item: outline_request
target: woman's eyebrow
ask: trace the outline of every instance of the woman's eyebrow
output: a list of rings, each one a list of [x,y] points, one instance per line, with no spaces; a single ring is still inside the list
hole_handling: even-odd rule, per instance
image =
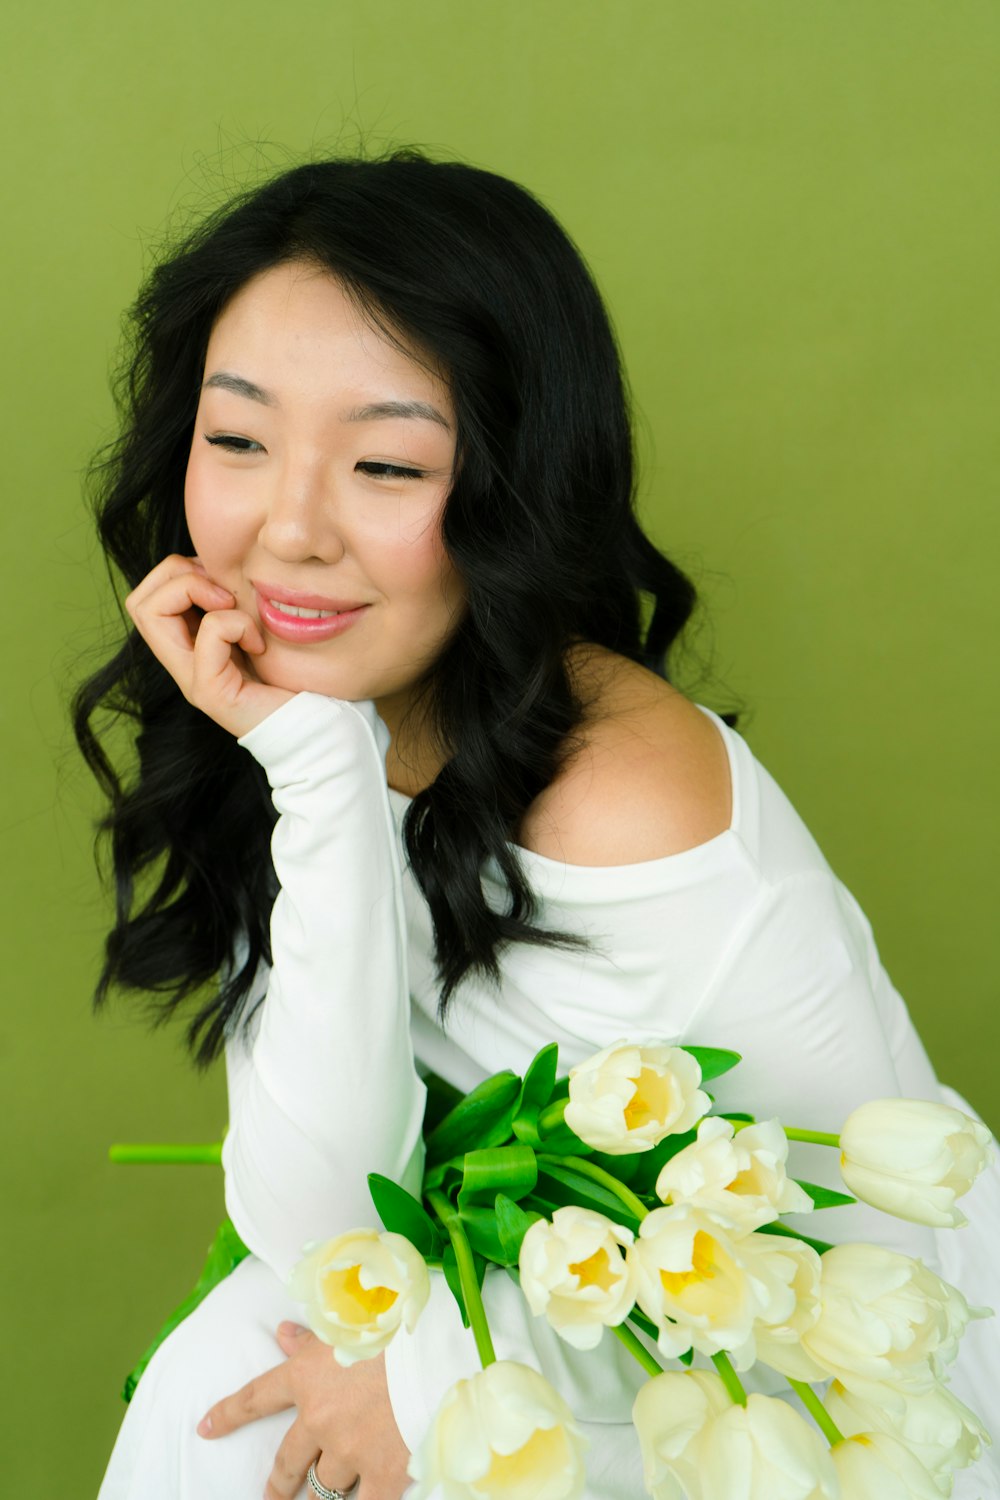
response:
[[[215,373],[204,381],[202,389],[217,387],[266,405],[275,406],[280,405],[276,397],[245,378],[225,371]]]
[[[352,422],[370,421],[385,418],[409,418],[431,420],[451,432],[451,425],[440,411],[431,404],[414,400],[408,401],[389,401],[369,404],[355,408],[347,414],[345,420]]]
[[[421,419],[433,421],[450,432],[451,425],[444,415],[432,404],[415,400],[373,402],[348,411],[343,420],[350,422],[372,421],[387,418]],[[274,395],[241,376],[220,370],[204,381],[202,389],[214,387],[223,389],[265,405],[281,406]]]

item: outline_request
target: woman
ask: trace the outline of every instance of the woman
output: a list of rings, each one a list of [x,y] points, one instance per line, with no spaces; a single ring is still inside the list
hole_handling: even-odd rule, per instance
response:
[[[303,164],[219,210],[153,272],[139,299],[122,439],[108,464],[98,523],[136,629],[76,701],[79,743],[108,791],[119,903],[97,999],[113,984],[160,995],[167,1011],[218,979],[187,1027],[198,1063],[226,1054],[231,1116],[224,1151],[227,1210],[253,1254],[165,1342],[140,1380],[111,1460],[100,1500],[302,1495],[310,1464],[319,1487],[393,1500],[407,1488],[406,1463],[451,1383],[477,1365],[440,1275],[415,1333],[346,1371],[309,1335],[281,1323],[300,1312],[282,1287],[304,1244],[375,1220],[365,1176],[375,1170],[417,1189],[427,1069],[465,1089],[556,1039],[564,1068],[623,1035],[733,1046],[747,1059],[717,1095],[790,1123],[834,1129],[856,1103],[893,1094],[937,1098],[941,1090],[860,910],[731,722],[688,700],[668,683],[664,657],[694,608],[693,586],[647,539],[634,516],[629,409],[614,336],[593,283],[565,233],[529,193],[497,175],[404,152],[379,160]],[[616,1345],[579,1358],[525,1311],[507,1278],[488,1277],[484,1293],[500,1356],[538,1364],[569,1398],[591,1440],[587,1493],[595,1500],[643,1493],[630,1406],[642,1377]],[[826,1238],[875,1238],[941,1269],[976,1304],[995,1300],[989,1233],[1000,1224],[997,1169],[977,1182],[963,1241],[858,1209],[824,1216]],[[103,706],[136,719],[139,777],[124,789],[90,724]],[[982,1322],[968,1331],[953,1389],[970,1399],[1000,1377],[996,1332]],[[811,1180],[835,1182],[820,1148],[800,1147],[793,1167]],[[162,860],[160,883],[140,902],[134,877]],[[969,1493],[987,1494],[984,1461]]]

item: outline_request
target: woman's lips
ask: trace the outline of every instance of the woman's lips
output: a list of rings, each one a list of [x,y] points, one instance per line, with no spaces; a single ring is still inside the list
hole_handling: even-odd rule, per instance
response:
[[[324,641],[342,633],[358,620],[369,606],[364,604],[326,599],[316,595],[298,594],[286,589],[276,589],[269,585],[255,584],[255,592],[258,612],[262,623],[268,632],[279,639],[295,643]],[[306,614],[298,614],[299,610],[310,611]]]

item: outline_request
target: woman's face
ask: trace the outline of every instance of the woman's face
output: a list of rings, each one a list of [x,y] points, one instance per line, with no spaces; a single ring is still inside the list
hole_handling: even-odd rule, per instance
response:
[[[185,481],[185,510],[194,548],[211,578],[230,590],[261,628],[267,651],[252,661],[259,678],[273,685],[351,700],[371,698],[394,730],[414,686],[459,624],[465,601],[464,587],[443,546],[440,523],[455,463],[456,419],[447,384],[394,347],[364,322],[334,277],[310,264],[297,262],[266,270],[242,287],[219,316],[211,333]],[[257,388],[256,396],[232,387],[245,382]]]

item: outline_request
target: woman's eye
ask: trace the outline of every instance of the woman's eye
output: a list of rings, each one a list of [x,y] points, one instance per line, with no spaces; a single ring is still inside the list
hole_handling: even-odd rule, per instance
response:
[[[417,469],[386,463],[363,461],[356,465],[357,469],[373,477],[420,479],[424,477],[424,472]]]
[[[226,436],[210,437],[206,435],[206,441],[213,446],[218,446],[235,453],[242,454],[250,454],[253,450],[264,451],[261,445],[249,440]]]
[[[355,466],[358,470],[374,478],[401,479],[421,479],[425,477],[424,471],[406,466],[370,461],[362,461]],[[227,451],[242,455],[248,455],[265,451],[261,445],[251,440],[230,436],[204,436],[209,445],[220,447]]]

